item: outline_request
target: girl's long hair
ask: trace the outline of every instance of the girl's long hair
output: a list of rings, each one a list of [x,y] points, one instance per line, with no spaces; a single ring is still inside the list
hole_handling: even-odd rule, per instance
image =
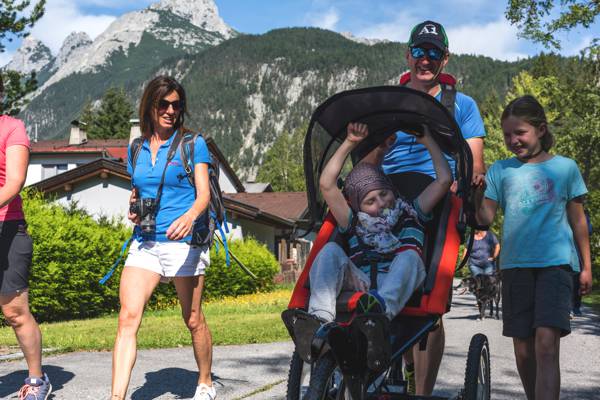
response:
[[[153,133],[155,129],[154,125],[157,115],[158,101],[174,91],[178,93],[182,106],[174,126],[176,130],[184,127],[184,117],[187,112],[187,104],[185,91],[183,87],[178,81],[171,77],[167,76],[157,76],[148,83],[143,93],[139,108],[140,129],[144,137],[149,138]]]
[[[512,116],[523,120],[537,129],[544,125],[546,128],[546,133],[540,138],[542,149],[547,152],[554,144],[554,138],[549,128],[545,112],[542,106],[534,96],[526,95],[512,100],[506,107],[502,113],[501,120],[502,121]]]

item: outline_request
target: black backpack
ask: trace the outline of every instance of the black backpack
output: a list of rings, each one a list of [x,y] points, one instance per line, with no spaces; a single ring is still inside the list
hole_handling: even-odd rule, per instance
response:
[[[228,247],[225,232],[229,233],[227,225],[226,211],[219,182],[219,177],[220,169],[218,159],[213,153],[209,151],[211,160],[208,168],[209,178],[210,201],[207,210],[196,219],[192,235],[192,240],[190,244],[196,246],[212,246],[215,229],[219,230],[226,253],[226,264],[230,264]],[[202,136],[201,133],[184,130],[183,133],[177,133],[181,138],[174,138],[173,143],[178,148],[170,149],[167,158],[166,166],[174,156],[175,150],[179,150],[180,155],[187,178],[190,184],[195,190],[193,161],[194,155],[194,148],[195,142],[198,136]],[[132,140],[131,150],[132,175],[144,140],[143,136]]]

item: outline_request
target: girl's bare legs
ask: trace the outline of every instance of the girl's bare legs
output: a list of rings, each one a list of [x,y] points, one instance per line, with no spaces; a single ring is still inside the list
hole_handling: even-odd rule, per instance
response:
[[[160,280],[160,275],[151,271],[134,267],[124,267],[121,277],[119,298],[121,306],[119,316],[117,333],[113,353],[111,399],[124,399],[128,388],[131,372],[136,360],[137,346],[137,333],[140,326],[144,308],[152,293]]]
[[[534,337],[522,339],[520,338],[513,338],[513,342],[516,362],[519,375],[521,380],[528,400],[535,400],[536,376],[536,364],[535,341]]]
[[[551,400],[558,400],[560,393],[560,367],[559,363],[560,347],[560,329],[547,327],[540,327],[536,329],[535,342],[535,355],[537,366],[536,370],[535,395],[536,400],[546,399]]]

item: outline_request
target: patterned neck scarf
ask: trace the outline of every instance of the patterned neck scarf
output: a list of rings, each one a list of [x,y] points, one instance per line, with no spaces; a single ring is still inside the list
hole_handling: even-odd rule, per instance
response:
[[[402,212],[407,210],[415,218],[417,218],[416,211],[410,207],[405,207],[405,203],[402,199],[398,198],[392,208],[387,208],[382,210],[379,215],[375,217],[363,212],[358,212],[357,216],[356,233],[362,241],[374,251],[381,254],[393,253],[397,249],[402,246],[401,242],[393,233]]]

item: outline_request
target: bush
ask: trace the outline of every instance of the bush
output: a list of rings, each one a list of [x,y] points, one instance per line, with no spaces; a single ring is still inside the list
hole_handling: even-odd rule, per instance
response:
[[[55,321],[88,318],[117,311],[119,307],[119,278],[122,265],[105,285],[100,285],[99,281],[116,259],[123,243],[131,234],[131,229],[124,224],[104,219],[96,221],[73,202],[67,208],[47,202],[40,193],[26,191],[23,196],[25,213],[34,245],[33,262],[29,289],[31,310],[38,321]],[[226,267],[223,248],[216,254],[215,249],[211,249],[211,265],[207,270],[205,292],[207,297],[232,296],[273,289],[273,278],[278,270],[278,263],[266,247],[252,239],[230,242],[230,247],[236,255],[260,279],[256,281],[247,275],[232,261],[231,267]],[[152,309],[166,309],[178,304],[174,285],[159,284],[147,306]]]
[[[262,244],[252,238],[247,238],[243,240],[233,241],[228,243],[230,251],[259,279],[251,278],[232,258],[230,268],[225,264],[225,252],[221,245],[218,254],[214,245],[211,251],[211,263],[206,273],[205,294],[206,298],[212,298],[253,293],[259,291],[271,291],[274,287],[273,278],[279,270],[279,265],[273,254]]]
[[[99,280],[116,258],[123,242],[128,238],[131,232],[125,225],[107,221],[100,224],[73,203],[66,209],[56,204],[49,204],[39,192],[24,192],[24,210],[34,245],[33,261],[29,289],[31,310],[39,321],[50,321],[85,318],[116,310],[118,306],[118,285],[100,285]]]

